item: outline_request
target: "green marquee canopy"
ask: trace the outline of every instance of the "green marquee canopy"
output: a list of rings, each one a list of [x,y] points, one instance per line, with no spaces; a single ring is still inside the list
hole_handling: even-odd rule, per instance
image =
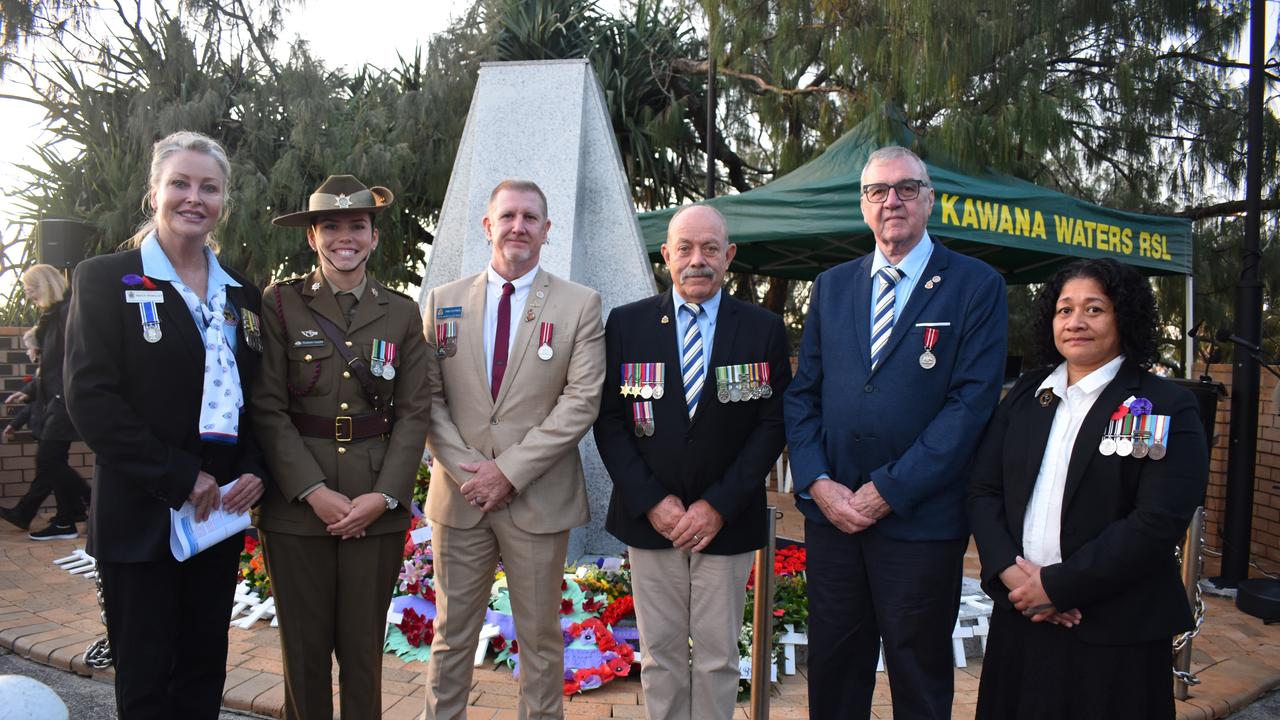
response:
[[[1068,259],[1110,257],[1135,266],[1149,275],[1190,274],[1192,266],[1191,224],[1189,220],[1127,212],[1099,206],[1004,175],[989,172],[962,174],[934,156],[926,163],[937,194],[928,232],[952,249],[983,260],[999,270],[1010,284],[1043,281]],[[819,157],[783,177],[742,194],[723,196],[709,202],[726,216],[731,240],[739,246],[732,270],[793,279],[811,279],[824,269],[872,251],[874,237],[863,219],[857,199],[861,170],[870,152],[885,144],[879,141],[880,118],[868,118],[827,148]],[[666,228],[675,208],[639,214],[638,219],[650,255],[659,261],[658,248],[665,240]],[[897,122],[893,144],[913,146],[913,135]]]

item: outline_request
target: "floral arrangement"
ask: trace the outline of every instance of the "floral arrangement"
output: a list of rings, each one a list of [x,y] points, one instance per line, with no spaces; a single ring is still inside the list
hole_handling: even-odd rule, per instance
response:
[[[247,584],[250,591],[255,592],[263,601],[271,596],[270,580],[266,570],[261,543],[255,536],[246,535],[244,539],[244,546],[240,556],[240,566],[239,573],[242,580]]]
[[[430,542],[415,543],[412,538],[413,531],[425,524],[425,520],[414,516],[406,537],[402,568],[393,594],[392,609],[401,613],[401,621],[388,629],[383,649],[407,661],[428,660],[434,634],[435,602],[433,554]]]
[[[566,664],[564,680],[564,692],[566,696],[596,688],[616,678],[629,675],[635,659],[633,647],[624,642],[618,642],[602,620],[595,618],[590,618],[581,623],[571,624],[564,632],[566,647]],[[599,661],[593,667],[587,662],[585,667],[572,668],[567,665],[571,651],[577,658],[588,657]]]
[[[807,563],[807,552],[802,545],[792,544],[777,549],[774,558],[774,598],[772,644],[774,661],[778,661],[780,650],[779,639],[783,633],[784,625],[799,627],[806,625],[808,616],[807,597],[807,580],[805,574]],[[740,657],[750,659],[753,636],[753,611],[755,591],[754,567],[748,579],[746,603],[744,607],[744,624],[739,636]],[[749,690],[749,681],[741,680],[739,684],[740,693]]]

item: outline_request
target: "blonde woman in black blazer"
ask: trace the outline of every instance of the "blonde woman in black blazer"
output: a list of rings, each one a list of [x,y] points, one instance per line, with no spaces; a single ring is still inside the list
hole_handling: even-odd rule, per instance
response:
[[[77,267],[68,327],[66,366],[67,404],[74,424],[96,457],[87,551],[97,559],[113,656],[118,717],[122,720],[215,719],[219,712],[225,676],[228,625],[244,536],[236,535],[180,563],[174,559],[169,546],[170,511],[190,500],[200,518],[221,505],[231,512],[245,511],[262,496],[262,462],[247,410],[260,353],[260,290],[220,265],[208,245],[225,202],[229,165],[222,147],[204,135],[180,131],[161,140],[154,147],[147,201],[155,216],[140,230],[138,248],[88,259]]]
[[[1036,340],[1055,366],[1029,373],[1016,384],[997,410],[973,463],[967,507],[982,563],[982,584],[995,603],[978,698],[977,718],[1174,718],[1170,639],[1193,625],[1173,554],[1197,505],[1202,502],[1207,475],[1207,450],[1197,406],[1191,393],[1146,371],[1156,356],[1156,308],[1150,285],[1132,268],[1110,260],[1077,261],[1060,271],[1043,289],[1037,301]],[[1123,424],[1144,415],[1163,418],[1169,434],[1146,438]]]

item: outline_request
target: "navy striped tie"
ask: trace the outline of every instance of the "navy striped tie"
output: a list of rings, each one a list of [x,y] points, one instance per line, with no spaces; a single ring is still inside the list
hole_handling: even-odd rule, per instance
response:
[[[902,275],[901,271],[891,265],[880,269],[877,274],[881,284],[876,298],[871,337],[871,368],[875,369],[882,358],[883,352],[890,337],[894,322],[895,288]]]
[[[684,389],[689,417],[693,417],[699,401],[704,382],[703,344],[698,322],[702,309],[697,303],[685,303],[680,309],[687,312],[690,316],[683,340],[681,362]]]

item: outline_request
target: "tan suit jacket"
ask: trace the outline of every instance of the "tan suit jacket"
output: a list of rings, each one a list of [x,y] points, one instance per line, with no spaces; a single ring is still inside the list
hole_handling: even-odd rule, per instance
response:
[[[332,291],[318,269],[308,277],[284,281],[266,289],[263,305],[264,358],[255,391],[254,420],[273,476],[255,518],[263,530],[303,535],[327,535],[324,524],[298,495],[319,481],[350,498],[370,492],[383,492],[398,499],[400,507],[383,515],[366,529],[368,534],[403,532],[408,528],[412,488],[425,444],[430,402],[425,380],[429,359],[416,302],[370,279],[348,327]],[[394,403],[395,424],[390,435],[346,442],[300,435],[289,417],[290,411],[326,417],[367,413],[374,409],[358,382],[308,309],[313,308],[340,328],[347,327],[347,339],[359,356],[369,361],[374,339],[396,343],[394,380],[374,379],[383,401]]]
[[[432,401],[428,448],[434,460],[426,513],[433,522],[464,529],[476,526],[484,513],[467,502],[458,488],[472,475],[459,469],[459,464],[494,460],[515,488],[516,496],[509,508],[513,522],[527,533],[553,533],[584,525],[589,518],[584,476],[577,445],[597,417],[604,378],[604,332],[600,297],[595,291],[539,270],[534,280],[511,347],[507,369],[496,401],[492,399],[486,364],[483,328],[486,298],[485,272],[431,290],[427,299],[425,322],[431,354],[427,375]],[[462,307],[455,356],[437,353],[435,326],[438,308]],[[551,360],[538,357],[539,328],[545,321],[554,324]]]

